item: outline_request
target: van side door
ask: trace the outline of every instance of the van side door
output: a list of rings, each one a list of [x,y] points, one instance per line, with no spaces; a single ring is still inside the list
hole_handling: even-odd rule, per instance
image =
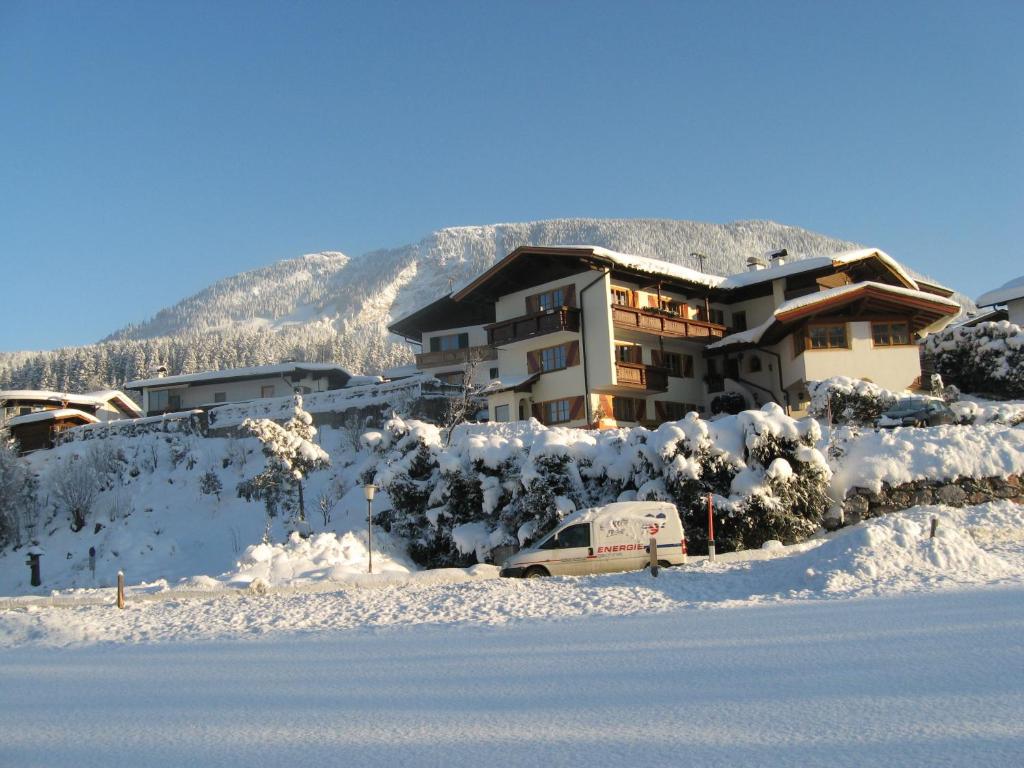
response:
[[[564,528],[542,545],[541,549],[548,550],[549,560],[544,563],[552,575],[578,575],[592,572],[591,565],[591,523],[578,523]]]

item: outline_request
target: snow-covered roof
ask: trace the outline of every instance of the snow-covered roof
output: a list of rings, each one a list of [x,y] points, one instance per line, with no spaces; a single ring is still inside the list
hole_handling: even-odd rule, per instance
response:
[[[405,378],[419,373],[419,367],[414,363],[404,365],[391,367],[383,371],[383,377],[387,379]]]
[[[126,388],[137,389],[186,384],[258,378],[288,374],[300,371],[335,373],[349,376],[347,371],[335,364],[325,363],[292,362],[270,365],[212,371],[131,381],[125,384]]]
[[[50,390],[1,390],[0,395],[0,401],[39,401],[90,406],[99,408],[116,399],[126,409],[137,415],[142,415],[137,406],[122,392],[118,390],[104,390],[80,394],[54,391]]]
[[[854,294],[870,289],[889,294],[922,300],[960,310],[960,304],[952,299],[912,289],[869,281],[842,286],[801,296],[785,302],[776,308],[772,316],[756,327],[732,334],[708,345],[707,349],[717,349],[743,344],[758,344],[766,331],[779,322],[783,322],[784,316],[794,311],[819,304],[828,303],[847,294]]]
[[[7,426],[12,427],[35,422],[53,421],[57,420],[77,417],[89,423],[97,423],[99,420],[94,416],[81,410],[70,408],[64,408],[36,412],[19,416],[12,418],[7,421]]]
[[[655,517],[666,514],[671,511],[678,513],[676,507],[669,502],[659,501],[624,501],[614,502],[603,506],[581,510],[570,515],[562,521],[561,525],[584,522],[599,522],[611,519],[644,518]]]
[[[850,264],[872,258],[876,258],[884,263],[909,286],[917,288],[918,284],[899,263],[883,251],[876,248],[865,248],[831,255],[791,261],[784,264],[763,269],[735,274],[724,279],[718,287],[725,289],[740,288],[783,277],[833,266]]]
[[[720,286],[726,278],[720,276],[705,273],[673,263],[656,259],[623,253],[596,246],[565,246],[565,250],[585,250],[610,261],[623,268],[658,276],[665,276],[692,283],[713,287]]]
[[[979,306],[987,306],[1001,304],[1018,299],[1024,298],[1024,275],[1009,281],[999,288],[988,292],[979,297],[975,303]]]
[[[539,372],[527,375],[515,377],[508,377],[492,380],[481,389],[481,394],[494,394],[516,389],[533,383],[539,378]]]

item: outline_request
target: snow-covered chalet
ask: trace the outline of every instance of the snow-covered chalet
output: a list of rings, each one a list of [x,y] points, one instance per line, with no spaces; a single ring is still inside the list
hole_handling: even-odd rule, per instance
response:
[[[688,411],[708,413],[741,399],[746,408],[774,401],[796,414],[808,406],[807,382],[841,375],[868,379],[897,392],[919,382],[921,371],[916,338],[945,326],[961,310],[950,289],[912,277],[900,264],[879,249],[868,249],[789,262],[784,251],[748,259],[748,271],[725,278],[666,262],[587,246],[549,247],[524,246],[516,249],[462,289],[388,326],[391,331],[422,347],[417,367],[448,380],[461,380],[468,368],[487,396],[491,421],[509,421],[534,417],[546,424],[605,427],[679,419]]]

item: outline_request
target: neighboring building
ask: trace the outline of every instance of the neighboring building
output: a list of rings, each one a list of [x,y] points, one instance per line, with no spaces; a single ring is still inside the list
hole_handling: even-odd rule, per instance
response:
[[[363,381],[366,377],[353,377],[343,369],[333,364],[321,363],[289,362],[280,364],[174,376],[159,376],[155,378],[128,382],[125,388],[141,391],[144,410],[147,416],[257,399],[287,396],[297,391],[304,394],[344,388],[348,385]]]
[[[704,274],[678,265],[592,247],[525,247],[518,248],[460,291],[445,299],[442,312],[423,310],[392,325],[390,329],[412,339],[464,333],[496,350],[498,375],[485,386],[491,421],[510,421],[534,416],[544,423],[573,426],[654,423],[681,418],[689,410],[706,413],[727,393],[738,393],[751,408],[773,399],[796,412],[807,405],[806,381],[840,375],[869,378],[890,389],[908,388],[921,376],[915,337],[944,325],[961,310],[948,288],[915,281],[890,256],[873,249],[788,263],[782,250],[770,262],[751,258],[749,272],[726,278]],[[457,304],[474,308],[480,324],[444,325]],[[483,322],[488,306],[494,311],[493,322]]]
[[[1024,326],[1024,275],[1008,282],[1000,288],[986,293],[978,298],[976,302],[979,307],[1005,305],[1008,315],[1008,320],[1012,323]]]
[[[431,374],[445,383],[463,385],[468,372],[472,385],[481,386],[500,376],[496,349],[488,343],[484,325],[494,321],[494,305],[489,303],[456,302],[449,295],[388,326],[390,331],[419,347],[421,351],[416,354],[415,370]],[[384,373],[389,378],[396,378],[393,371]],[[400,369],[399,375],[409,374]]]
[[[40,412],[67,409],[75,409],[94,417],[94,421],[108,421],[125,418],[136,418],[142,415],[141,411],[135,403],[122,392],[118,390],[106,390],[81,394],[42,390],[0,390],[0,422],[17,417]]]
[[[0,423],[9,428],[11,434],[17,441],[21,452],[53,447],[57,433],[85,424],[141,417],[141,411],[125,394],[117,390],[110,390],[80,394],[67,393],[44,390],[0,390]]]

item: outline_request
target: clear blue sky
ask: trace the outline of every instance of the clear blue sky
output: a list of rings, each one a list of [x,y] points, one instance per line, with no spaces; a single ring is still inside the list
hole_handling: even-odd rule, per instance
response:
[[[411,241],[443,226],[574,216],[675,218],[714,221],[766,218],[882,247],[898,259],[974,296],[1024,272],[1021,226],[1024,214],[1024,2],[606,2],[276,2],[52,2],[0,1],[0,351],[91,342],[229,274],[320,249],[354,254]]]

